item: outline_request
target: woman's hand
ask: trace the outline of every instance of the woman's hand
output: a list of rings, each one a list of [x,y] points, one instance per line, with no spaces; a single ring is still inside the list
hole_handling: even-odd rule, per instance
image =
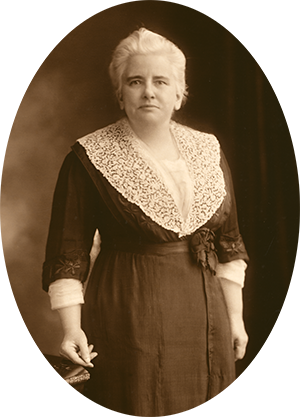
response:
[[[232,336],[232,344],[234,352],[235,360],[236,361],[243,358],[245,354],[248,341],[248,336],[245,330],[244,323],[242,318],[241,315],[236,315],[238,316],[232,315],[234,316],[230,316],[230,321]]]
[[[88,345],[86,336],[82,329],[77,329],[77,330],[69,332],[65,334],[60,350],[60,355],[76,364],[86,367],[91,367],[95,366],[90,362],[97,356],[97,352],[92,352],[94,345]]]
[[[61,343],[60,355],[70,360],[74,363],[86,367],[91,367],[95,366],[90,362],[97,356],[97,352],[92,352],[93,348],[93,345],[88,345],[87,337],[81,328],[81,305],[75,305],[67,307],[58,310],[60,317],[64,333],[64,338],[62,344]]]
[[[242,293],[242,289],[240,285],[234,282],[224,278],[220,278],[221,285],[223,290],[228,312],[232,336],[232,344],[236,361],[243,358],[245,354],[248,341],[248,336],[245,330],[243,319],[243,308]]]

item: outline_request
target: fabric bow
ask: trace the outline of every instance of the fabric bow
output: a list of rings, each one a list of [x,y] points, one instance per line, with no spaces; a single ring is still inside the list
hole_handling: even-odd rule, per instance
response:
[[[202,228],[197,232],[193,235],[190,241],[190,246],[191,252],[193,257],[196,262],[201,264],[203,268],[211,270],[215,275],[218,262],[218,260],[214,243],[215,236],[214,232],[207,228]]]

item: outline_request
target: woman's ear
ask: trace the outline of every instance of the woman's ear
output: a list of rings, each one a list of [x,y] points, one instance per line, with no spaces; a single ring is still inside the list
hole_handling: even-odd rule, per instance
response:
[[[124,104],[122,94],[120,91],[117,96],[118,102],[121,110],[124,110]]]
[[[176,110],[176,111],[180,109],[182,104],[182,98],[183,100],[182,94],[176,93],[176,99],[175,103],[174,110]]]

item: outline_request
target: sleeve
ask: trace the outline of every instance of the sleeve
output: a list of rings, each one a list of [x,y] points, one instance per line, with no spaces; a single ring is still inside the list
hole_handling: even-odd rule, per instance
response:
[[[84,282],[88,276],[90,259],[89,255],[93,242],[97,221],[96,215],[97,199],[97,193],[94,185],[87,172],[73,151],[66,158],[60,171],[53,199],[52,211],[48,237],[46,248],[46,255],[43,267],[42,281],[44,290],[48,291],[50,284],[59,279],[67,279],[71,278]]]
[[[248,263],[249,258],[241,235],[239,229],[237,211],[234,190],[230,169],[222,150],[221,153],[221,166],[224,175],[226,186],[226,190],[228,194],[228,200],[230,204],[226,214],[226,218],[217,233],[216,245],[219,263],[227,263],[236,260],[243,260]]]

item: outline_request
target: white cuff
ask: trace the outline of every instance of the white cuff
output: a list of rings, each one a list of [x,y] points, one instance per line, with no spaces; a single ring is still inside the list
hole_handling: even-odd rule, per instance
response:
[[[245,261],[241,259],[237,259],[226,263],[220,263],[217,265],[216,272],[216,276],[219,278],[224,278],[237,283],[238,284],[243,288],[244,287],[245,273],[247,266],[247,265]]]
[[[48,293],[50,297],[51,310],[55,310],[74,305],[80,304],[84,304],[83,289],[83,285],[79,280],[75,279],[59,279],[50,284]]]

